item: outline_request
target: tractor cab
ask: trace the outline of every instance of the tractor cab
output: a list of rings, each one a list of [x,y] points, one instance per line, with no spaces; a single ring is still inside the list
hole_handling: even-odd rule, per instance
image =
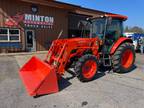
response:
[[[124,22],[127,18],[127,17],[119,15],[107,15],[103,16],[91,19],[90,21],[92,26],[91,27],[90,31],[91,31],[90,37],[94,38],[98,36],[103,42],[104,43],[103,46],[104,44],[104,49],[103,49],[105,53],[109,53],[111,48],[116,41],[121,37],[123,37],[123,20]]]
[[[103,49],[105,53],[109,53],[111,48],[116,41],[121,37],[123,37],[123,21],[127,20],[127,17],[126,16],[111,14],[107,14],[103,16],[94,17],[96,18],[87,19],[87,21],[82,21],[83,25],[84,25],[83,27],[87,29],[88,27],[89,29],[89,35],[91,38],[95,38],[97,37],[101,40],[102,40],[104,44],[103,45]],[[88,37],[87,32],[88,31],[84,31],[85,29],[82,30],[83,34],[82,32],[82,37],[84,37],[84,39],[87,35]]]

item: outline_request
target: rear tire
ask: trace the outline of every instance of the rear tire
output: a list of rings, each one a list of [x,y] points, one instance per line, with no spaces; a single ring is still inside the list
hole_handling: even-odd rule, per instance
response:
[[[130,71],[134,68],[133,67],[135,60],[135,51],[133,45],[130,43],[125,43],[121,45],[120,45],[118,49],[116,51],[112,57],[113,67],[113,71],[116,72],[121,73],[125,73]]]
[[[96,74],[97,74],[98,68],[98,63],[97,58],[93,55],[87,54],[89,55],[85,55],[83,56],[77,61],[74,69],[78,78],[81,82],[87,82],[93,80]]]

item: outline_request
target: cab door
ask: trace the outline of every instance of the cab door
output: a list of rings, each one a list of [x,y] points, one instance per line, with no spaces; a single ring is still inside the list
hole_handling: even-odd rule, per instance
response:
[[[122,36],[123,36],[123,21],[117,19],[113,19],[110,25],[109,23],[107,26],[105,37],[105,46],[106,48],[105,47],[106,52],[110,52],[110,50],[114,43]]]

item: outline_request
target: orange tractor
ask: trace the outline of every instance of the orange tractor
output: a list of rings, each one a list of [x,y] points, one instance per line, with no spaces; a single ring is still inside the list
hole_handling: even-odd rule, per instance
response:
[[[114,72],[122,72],[122,73],[126,72],[131,71],[135,61],[135,53],[133,45],[131,39],[124,37],[123,36],[123,22],[128,18],[126,17],[121,15],[111,14],[105,14],[107,15],[97,17],[95,18],[87,19],[87,21],[81,21],[79,25],[83,28],[83,34],[81,38],[63,39],[58,39],[54,41],[53,42],[44,61],[42,61],[35,57],[32,57],[20,70],[20,76],[26,88],[26,89],[30,96],[34,96],[47,94],[54,93],[59,91],[58,82],[59,77],[63,75],[68,68],[73,62],[74,66],[74,71],[76,75],[81,82],[87,82],[93,80],[97,73],[100,64],[107,67],[107,66],[112,68]]]

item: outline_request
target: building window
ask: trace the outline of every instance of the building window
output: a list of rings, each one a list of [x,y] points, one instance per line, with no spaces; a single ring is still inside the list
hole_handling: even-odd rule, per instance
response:
[[[9,29],[9,40],[12,42],[20,42],[20,30],[18,29]]]
[[[18,29],[4,28],[0,28],[0,42],[20,42],[20,30]]]
[[[8,29],[5,28],[1,29],[0,27],[0,42],[7,42],[8,40]]]

